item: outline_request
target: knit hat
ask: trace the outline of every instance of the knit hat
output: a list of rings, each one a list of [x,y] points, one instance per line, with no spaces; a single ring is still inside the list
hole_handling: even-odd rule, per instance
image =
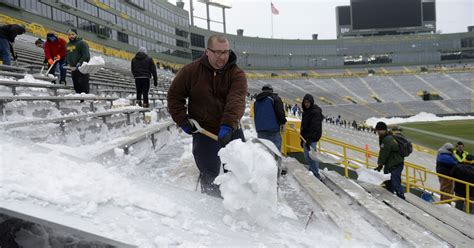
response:
[[[459,141],[458,143],[457,141],[457,146],[464,145],[463,142]]]
[[[375,130],[384,130],[386,131],[388,129],[386,123],[382,122],[378,122],[375,127]]]
[[[71,28],[67,30],[68,33],[72,32],[76,34],[77,35],[78,34],[77,29],[73,28]]]
[[[142,52],[146,54],[147,54],[147,48],[142,46],[142,47],[139,48],[138,52]]]
[[[262,87],[262,91],[264,91],[273,92],[273,88],[270,84],[266,84]]]

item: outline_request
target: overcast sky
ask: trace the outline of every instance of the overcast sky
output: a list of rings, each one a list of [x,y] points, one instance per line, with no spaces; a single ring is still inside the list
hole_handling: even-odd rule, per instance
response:
[[[335,6],[350,5],[350,0],[274,0],[270,1],[266,0],[233,0],[231,9],[226,9],[227,33],[236,34],[236,30],[240,28],[244,29],[244,35],[271,38],[271,21],[270,2],[274,3],[275,7],[279,10],[280,14],[273,16],[274,38],[295,39],[311,39],[311,35],[315,33],[319,34],[319,39],[336,39],[336,31]],[[436,0],[437,22],[437,29],[445,33],[466,32],[469,25],[474,25],[474,0]],[[205,5],[194,0],[195,16],[206,17],[206,12]],[[220,8],[210,7],[211,20],[222,21],[222,11]],[[211,23],[211,29],[216,31],[223,32],[222,24],[216,23]],[[207,28],[206,21],[195,19],[195,25],[203,28]],[[185,9],[189,11],[189,0],[183,0],[185,3]],[[169,2],[175,3],[175,0],[170,0]]]

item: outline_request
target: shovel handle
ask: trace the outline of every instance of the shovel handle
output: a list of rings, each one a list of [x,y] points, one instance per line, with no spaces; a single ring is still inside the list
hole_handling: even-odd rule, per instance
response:
[[[201,127],[197,121],[193,119],[189,119],[190,123],[198,130],[196,131],[216,141],[218,140],[218,136],[212,133]]]
[[[203,128],[200,132],[203,134],[216,141],[218,140],[218,136],[204,129]]]
[[[51,65],[45,74],[48,75],[50,71],[58,60],[56,58],[53,62],[53,64],[51,64]]]

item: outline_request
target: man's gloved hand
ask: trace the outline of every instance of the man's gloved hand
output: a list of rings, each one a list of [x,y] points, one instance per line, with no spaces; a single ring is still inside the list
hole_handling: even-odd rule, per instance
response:
[[[48,64],[51,65],[54,63],[53,59],[51,58],[49,59],[48,60]]]
[[[221,146],[224,147],[231,141],[232,137],[232,131],[233,131],[231,127],[227,125],[221,125],[220,128],[218,135],[218,141]]]
[[[379,165],[375,168],[374,169],[375,171],[379,171],[380,173],[381,169],[382,171],[383,165]]]
[[[61,58],[61,56],[60,55],[56,55],[55,58],[55,60],[60,60]]]
[[[181,129],[186,133],[191,135],[192,134],[196,132],[197,132],[197,131],[196,127],[195,127],[188,122],[188,123],[185,124],[181,126]]]
[[[158,85],[158,83],[156,79],[154,81],[154,86],[157,87]]]

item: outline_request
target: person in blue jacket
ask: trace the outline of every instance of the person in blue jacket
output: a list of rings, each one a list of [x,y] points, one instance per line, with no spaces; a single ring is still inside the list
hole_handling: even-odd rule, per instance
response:
[[[284,131],[284,126],[287,121],[285,115],[282,99],[275,93],[273,93],[273,87],[269,84],[267,84],[262,87],[262,92],[256,96],[256,100],[254,104],[254,120],[258,138],[266,139],[272,141],[279,150],[281,150],[282,140],[280,131]]]
[[[436,162],[436,169],[437,173],[451,177],[452,177],[452,173],[454,168],[457,163],[457,161],[453,154],[454,146],[450,143],[445,143],[438,151]],[[444,192],[452,195],[454,192],[454,182],[450,179],[442,177],[439,177],[440,189],[441,192]],[[445,195],[441,195],[441,201],[450,199],[451,197]]]

